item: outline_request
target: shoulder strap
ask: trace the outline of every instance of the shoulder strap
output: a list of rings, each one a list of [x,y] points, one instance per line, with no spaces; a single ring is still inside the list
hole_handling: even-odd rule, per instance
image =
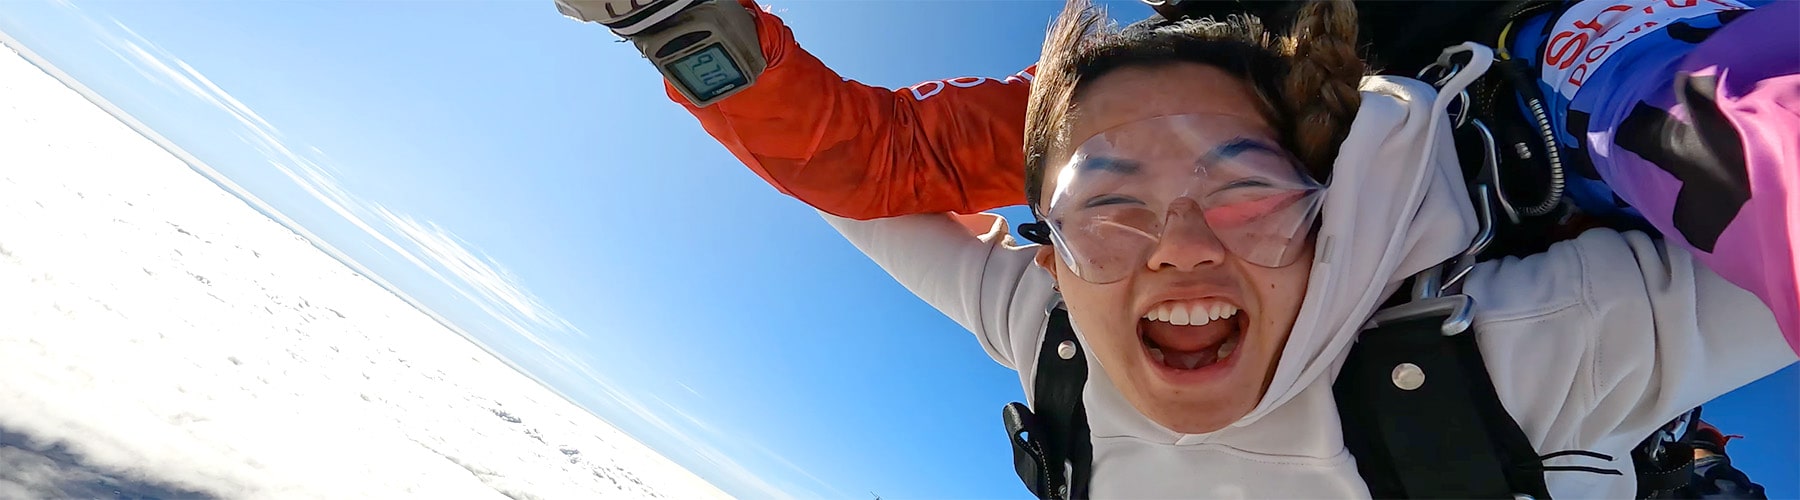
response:
[[[1050,311],[1044,338],[1037,357],[1031,410],[1018,403],[1010,403],[1003,409],[1003,419],[1013,447],[1015,468],[1020,478],[1037,498],[1063,500],[1086,499],[1092,461],[1092,446],[1082,393],[1087,377],[1087,365],[1065,309],[1057,305]]]
[[[1475,342],[1475,333],[1462,324],[1446,329],[1456,313],[1443,309],[1393,317],[1376,316],[1376,327],[1363,333],[1351,350],[1334,386],[1346,445],[1357,460],[1359,470],[1374,498],[1479,498],[1514,499],[1519,494],[1540,499],[1549,498],[1539,459],[1529,440],[1501,404]],[[1461,295],[1438,298],[1433,301],[1469,300]]]

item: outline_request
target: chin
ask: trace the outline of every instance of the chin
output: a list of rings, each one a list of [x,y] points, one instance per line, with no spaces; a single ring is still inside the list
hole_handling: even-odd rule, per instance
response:
[[[1257,400],[1243,397],[1197,398],[1190,394],[1171,393],[1162,389],[1153,401],[1146,401],[1139,405],[1139,410],[1152,420],[1173,431],[1186,434],[1198,434],[1214,432],[1235,423],[1252,409]]]
[[[1152,420],[1172,431],[1183,434],[1204,434],[1214,432],[1225,428],[1239,419],[1248,412],[1234,412],[1230,414],[1198,415],[1191,411],[1203,411],[1198,408],[1188,410],[1174,410],[1168,418],[1162,419],[1151,418]]]

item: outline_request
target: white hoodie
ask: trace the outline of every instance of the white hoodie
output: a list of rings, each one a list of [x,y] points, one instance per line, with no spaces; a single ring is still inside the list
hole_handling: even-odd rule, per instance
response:
[[[1364,81],[1362,106],[1337,161],[1325,202],[1309,289],[1269,390],[1256,408],[1235,424],[1212,434],[1179,435],[1145,418],[1126,402],[1091,355],[1085,395],[1095,451],[1091,493],[1095,498],[1365,498],[1369,495],[1344,444],[1330,387],[1355,335],[1375,309],[1407,277],[1458,254],[1474,235],[1475,221],[1442,111],[1447,101],[1430,87],[1411,79],[1371,77]],[[1477,302],[1474,329],[1500,399],[1540,453],[1584,449],[1613,457],[1607,460],[1576,455],[1550,459],[1546,465],[1578,465],[1618,471],[1619,476],[1582,472],[1546,472],[1548,488],[1554,498],[1631,498],[1636,489],[1629,449],[1680,413],[1795,362],[1768,310],[1757,298],[1694,264],[1689,254],[1636,232],[1593,230],[1535,256],[1481,263],[1466,280],[1465,292]],[[1006,221],[994,215],[925,214],[866,221],[826,216],[828,221],[908,289],[968,329],[995,360],[1017,371],[1028,395],[1053,293],[1049,274],[1032,263],[1035,247],[1015,245]],[[1458,81],[1443,93],[1448,96],[1467,82]]]

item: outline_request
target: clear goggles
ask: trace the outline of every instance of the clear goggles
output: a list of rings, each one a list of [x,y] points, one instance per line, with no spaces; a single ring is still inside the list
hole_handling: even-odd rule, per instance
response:
[[[1307,235],[1322,205],[1324,186],[1307,173],[1302,163],[1271,139],[1239,135],[1242,123],[1217,115],[1187,114],[1149,118],[1109,129],[1082,141],[1050,184],[1047,201],[1040,203],[1037,227],[1027,228],[1034,240],[1048,239],[1066,265],[1081,279],[1098,284],[1120,281],[1145,265],[1165,239],[1188,241],[1198,238],[1215,240],[1226,251],[1253,265],[1283,268],[1301,257]]]

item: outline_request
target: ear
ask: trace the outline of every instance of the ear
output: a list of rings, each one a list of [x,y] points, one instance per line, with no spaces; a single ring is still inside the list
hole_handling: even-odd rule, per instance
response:
[[[1034,259],[1036,264],[1047,271],[1051,275],[1053,280],[1059,280],[1057,273],[1056,258],[1055,249],[1048,245],[1038,245]]]

